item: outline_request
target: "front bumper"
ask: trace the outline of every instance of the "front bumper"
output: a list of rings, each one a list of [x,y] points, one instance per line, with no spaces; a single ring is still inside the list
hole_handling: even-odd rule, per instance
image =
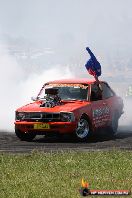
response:
[[[42,135],[46,133],[52,133],[56,132],[62,134],[68,133],[72,133],[74,130],[75,132],[75,130],[77,126],[76,122],[48,122],[48,125],[51,127],[48,129],[36,129],[35,130],[34,125],[39,124],[46,124],[42,122],[31,122],[21,121],[17,121],[13,124],[15,124],[15,129],[19,130],[24,133],[26,132],[26,133],[30,132],[30,133],[32,132],[38,134],[42,134]]]

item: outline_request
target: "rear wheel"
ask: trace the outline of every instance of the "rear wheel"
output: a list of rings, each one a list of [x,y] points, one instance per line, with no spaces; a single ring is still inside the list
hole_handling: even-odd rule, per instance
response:
[[[110,127],[110,133],[111,135],[115,135],[117,131],[118,127],[118,122],[119,118],[118,113],[115,112],[114,114],[113,112],[112,119]]]
[[[90,135],[91,131],[90,130],[90,126],[88,121],[84,118],[80,118],[80,120],[78,122],[77,127],[75,131],[75,135],[77,140],[82,141],[86,141]]]
[[[15,129],[15,133],[18,138],[22,141],[31,141],[35,138],[36,134],[27,132],[22,132],[18,129]]]

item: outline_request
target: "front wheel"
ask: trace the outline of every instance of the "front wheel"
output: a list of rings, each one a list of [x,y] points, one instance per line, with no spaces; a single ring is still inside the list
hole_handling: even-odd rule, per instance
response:
[[[15,133],[18,138],[22,141],[31,141],[35,138],[36,134],[27,132],[22,132],[18,129],[15,129]]]
[[[77,127],[75,131],[75,135],[77,140],[82,141],[86,141],[90,135],[90,127],[89,123],[85,118],[81,118],[78,122]]]

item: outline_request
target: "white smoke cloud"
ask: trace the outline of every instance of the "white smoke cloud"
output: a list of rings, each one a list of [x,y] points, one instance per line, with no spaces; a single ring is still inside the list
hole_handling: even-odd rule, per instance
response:
[[[13,121],[11,118],[11,113],[14,114],[13,110],[15,107],[15,103],[16,105],[18,101],[19,89],[18,85],[21,78],[22,71],[20,67],[18,65],[16,61],[11,55],[7,53],[8,51],[8,50],[5,44],[1,43],[0,46],[0,65],[1,69],[0,74],[0,98],[0,116],[1,120],[0,125],[0,129],[5,130],[10,128],[12,123],[11,120]]]
[[[14,131],[14,127],[15,109],[29,102],[31,102],[30,97],[37,94],[39,91],[44,82],[51,80],[64,78],[68,78],[73,77],[68,67],[57,65],[52,68],[48,70],[44,70],[40,75],[36,74],[32,74],[32,75],[29,74],[27,79],[24,78],[26,70],[19,66],[14,56],[9,54],[9,53],[8,49],[6,45],[2,43],[0,43],[0,64],[1,68],[0,75],[0,93],[1,91],[0,97],[1,95],[0,102],[0,119],[1,117],[0,126],[0,130],[3,131]]]
[[[48,70],[43,69],[45,70],[39,75],[37,74],[33,74],[22,84],[21,85],[21,89],[23,90],[21,96],[22,101],[26,101],[25,102],[29,100],[29,96],[36,96],[39,91],[39,90],[44,83],[49,81],[52,80],[68,78],[71,78],[75,76],[73,75],[68,67],[69,66],[65,67],[61,65],[54,65],[53,68],[49,68]]]
[[[119,127],[120,131],[123,130],[124,132],[124,129],[130,132],[132,131],[132,111],[131,110],[132,98],[130,99],[124,98],[123,102],[124,100],[124,113],[121,117],[119,121]]]

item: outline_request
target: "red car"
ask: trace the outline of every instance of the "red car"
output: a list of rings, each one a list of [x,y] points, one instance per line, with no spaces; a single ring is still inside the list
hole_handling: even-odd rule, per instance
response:
[[[33,99],[33,102],[17,109],[15,113],[16,113],[15,122],[15,133],[21,140],[30,141],[37,135],[68,134],[75,137],[79,140],[87,140],[90,135],[95,133],[100,128],[107,128],[107,132],[110,134],[115,134],[117,130],[118,126],[118,121],[123,112],[123,102],[121,98],[115,94],[115,93],[106,82],[102,81],[98,84],[95,80],[81,79],[68,79],[66,80],[61,80],[51,81],[44,84],[37,97]]]

